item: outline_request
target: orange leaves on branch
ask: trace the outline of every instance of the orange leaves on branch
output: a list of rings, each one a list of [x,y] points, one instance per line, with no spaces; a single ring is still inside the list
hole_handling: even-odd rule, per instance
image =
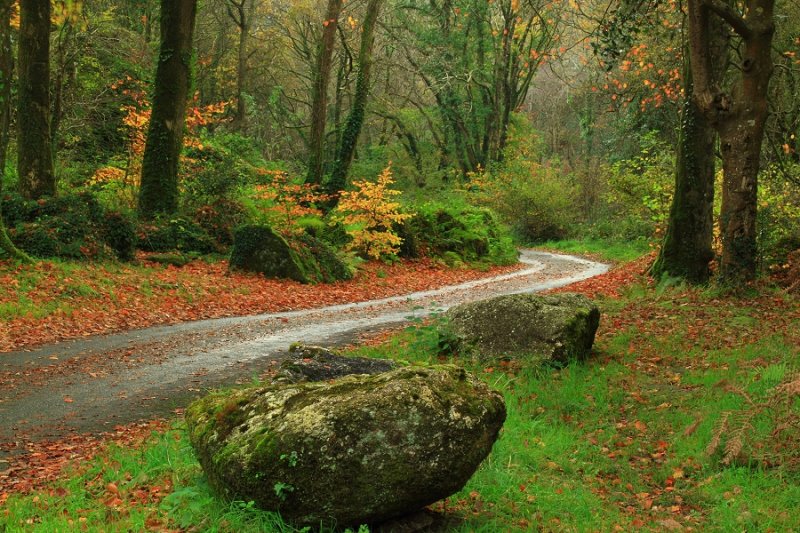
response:
[[[354,182],[355,190],[342,193],[333,219],[344,224],[353,240],[349,245],[350,249],[356,250],[371,258],[377,259],[397,253],[402,240],[393,230],[393,226],[412,217],[414,215],[401,212],[401,205],[391,199],[401,194],[399,191],[389,188],[393,183],[390,165],[379,176],[376,182],[360,181]]]
[[[285,172],[278,170],[261,170],[261,173],[271,177],[270,183],[256,186],[256,199],[265,200],[269,203],[264,209],[273,227],[278,231],[288,235],[302,233],[303,229],[299,227],[298,222],[303,217],[322,217],[324,213],[316,206],[329,199],[329,195],[324,194],[319,191],[319,186],[315,184],[301,184],[293,183]]]

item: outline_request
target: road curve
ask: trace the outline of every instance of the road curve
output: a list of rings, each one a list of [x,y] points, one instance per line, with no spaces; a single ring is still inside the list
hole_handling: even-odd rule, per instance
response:
[[[458,304],[504,294],[535,292],[563,286],[605,273],[609,266],[580,258],[522,249],[520,259],[527,267],[516,272],[438,289],[377,300],[299,311],[199,321],[171,326],[161,326],[112,335],[58,343],[31,351],[0,354],[0,459],[16,443],[62,437],[71,433],[107,431],[116,425],[167,414],[180,407],[207,388],[228,385],[251,379],[285,356],[285,351],[292,342],[332,345],[347,343],[364,331],[377,330],[443,310]]]

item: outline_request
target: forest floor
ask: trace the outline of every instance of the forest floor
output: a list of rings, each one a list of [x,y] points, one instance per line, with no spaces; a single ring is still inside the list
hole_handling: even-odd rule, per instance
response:
[[[483,367],[455,358],[505,394],[509,417],[491,455],[462,491],[432,507],[444,531],[681,531],[793,531],[800,527],[800,368],[800,300],[764,282],[743,293],[652,284],[642,275],[650,257],[621,265],[603,275],[559,289],[587,293],[598,301],[604,313],[591,361],[560,369],[526,368],[521,365]],[[182,421],[173,419],[116,426],[103,437],[78,437],[31,445],[24,464],[12,460],[0,478],[0,529],[53,531],[79,527],[83,530],[218,531],[293,531],[272,514],[261,512],[242,502],[224,503],[213,497],[189,448]],[[434,325],[425,323],[360,339],[352,354],[435,362],[437,338]]]

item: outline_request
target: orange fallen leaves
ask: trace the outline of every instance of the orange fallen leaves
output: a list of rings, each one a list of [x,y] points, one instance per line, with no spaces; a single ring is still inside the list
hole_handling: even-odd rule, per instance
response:
[[[32,347],[71,338],[104,334],[153,326],[204,319],[240,316],[305,309],[393,296],[410,292],[431,289],[513,271],[521,266],[496,267],[487,271],[451,269],[428,260],[403,261],[390,265],[379,262],[365,263],[353,280],[326,285],[304,285],[291,281],[267,279],[257,275],[228,272],[227,262],[208,263],[198,260],[183,267],[165,266],[150,263],[141,255],[145,268],[122,265],[86,264],[65,276],[58,265],[44,261],[32,267],[17,266],[0,261],[0,308],[13,309],[25,301],[27,309],[36,310],[36,316],[30,313],[6,319],[0,331],[0,352]],[[32,286],[13,282],[23,277],[36,280]]]

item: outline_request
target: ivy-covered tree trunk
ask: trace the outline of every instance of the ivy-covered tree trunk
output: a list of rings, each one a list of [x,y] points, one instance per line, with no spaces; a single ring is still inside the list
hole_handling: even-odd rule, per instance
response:
[[[149,219],[158,213],[173,214],[178,208],[178,180],[179,158],[182,149],[186,109],[191,84],[192,44],[197,4],[197,0],[161,0],[161,43],[156,74],[151,116],[142,164],[141,186],[139,196],[139,215]]]
[[[665,238],[657,260],[651,270],[651,275],[658,277],[664,275],[682,278],[691,283],[700,284],[707,282],[711,275],[710,264],[714,256],[713,247],[713,210],[715,187],[715,145],[717,137],[716,131],[706,118],[695,101],[692,75],[687,48],[684,60],[684,95],[676,159],[675,188]],[[713,76],[716,84],[721,84],[727,67],[729,37],[720,21],[711,21],[714,25],[709,42]]]
[[[307,182],[318,184],[322,183],[324,168],[324,144],[328,102],[327,93],[332,67],[332,60],[339,16],[342,8],[342,0],[329,0],[323,26],[321,39],[319,45],[313,87],[311,117],[311,129],[309,139],[309,164]]]
[[[328,193],[334,196],[334,204],[339,192],[345,189],[347,182],[347,177],[365,117],[370,83],[370,77],[373,58],[373,50],[375,29],[382,0],[369,0],[365,18],[363,24],[361,41],[358,59],[359,69],[352,107],[345,126],[330,180],[327,186]]]
[[[19,185],[21,194],[30,199],[37,199],[46,195],[54,195],[56,191],[56,182],[54,174],[50,127],[50,32],[51,6],[49,0],[21,0],[19,3],[20,11],[18,96],[18,140],[17,144]]]
[[[13,5],[13,0],[0,0],[0,199],[2,198],[3,188],[3,181],[6,166],[10,127],[13,68],[14,62],[11,35],[12,31],[10,22]],[[0,203],[0,249],[12,258],[26,262],[32,261],[28,255],[18,249],[9,238],[2,215],[2,203]]]
[[[720,0],[690,0],[688,4],[691,62],[695,88],[694,95],[700,109],[719,134],[723,165],[723,190],[721,221],[723,251],[720,266],[721,280],[735,285],[754,279],[757,272],[757,242],[756,225],[758,176],[762,143],[768,111],[767,95],[773,68],[771,53],[772,41],[775,29],[774,14],[774,0],[745,0],[741,14],[734,5]],[[738,77],[732,91],[728,92],[714,80],[711,52],[712,17],[717,17],[726,23],[742,40],[741,55]]]

